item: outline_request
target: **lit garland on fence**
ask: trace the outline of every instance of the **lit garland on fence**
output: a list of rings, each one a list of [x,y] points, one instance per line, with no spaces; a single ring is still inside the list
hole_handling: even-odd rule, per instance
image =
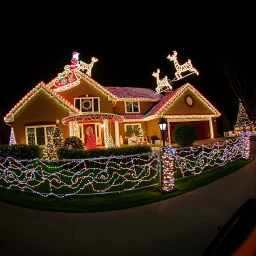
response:
[[[161,176],[162,182],[162,188],[161,186],[162,191],[169,192],[175,189],[174,186],[174,156],[176,152],[174,148],[171,146],[169,147],[165,147],[163,148],[162,161],[162,178]]]
[[[5,159],[0,159],[0,186],[9,189],[16,189],[37,194],[44,197],[53,196],[61,198],[73,195],[81,194],[115,192],[130,190],[141,187],[157,184],[159,175],[158,168],[158,154],[154,153],[143,154],[127,156],[116,156],[105,158],[57,161],[45,161],[37,159],[29,160],[19,160],[9,157]]]
[[[183,178],[191,175],[196,175],[201,173],[204,171],[212,169],[216,167],[223,166],[238,159],[244,158],[244,155],[249,156],[249,148],[250,140],[245,143],[243,137],[236,137],[236,138],[215,143],[186,148],[178,149],[176,150],[175,159],[175,178]],[[244,147],[246,144],[246,149],[244,153]]]

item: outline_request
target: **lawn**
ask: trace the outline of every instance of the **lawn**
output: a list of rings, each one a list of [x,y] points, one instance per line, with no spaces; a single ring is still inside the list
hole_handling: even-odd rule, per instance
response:
[[[0,187],[0,201],[19,206],[35,209],[51,211],[70,212],[89,212],[108,211],[129,208],[143,205],[163,200],[183,194],[206,185],[234,172],[238,170],[255,159],[252,157],[248,160],[238,160],[225,166],[212,171],[206,172],[194,177],[190,177],[185,179],[176,181],[175,186],[178,190],[175,192],[163,195],[158,191],[156,187],[151,187],[133,191],[119,193],[91,195],[72,196],[61,199],[53,197],[49,198],[45,198],[34,194],[8,190]]]
[[[252,141],[256,141],[256,136],[251,136],[250,139]]]

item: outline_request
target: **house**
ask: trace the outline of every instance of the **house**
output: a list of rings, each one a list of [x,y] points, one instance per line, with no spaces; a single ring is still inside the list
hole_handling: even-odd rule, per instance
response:
[[[72,135],[80,137],[84,141],[89,134],[94,133],[96,138],[96,145],[108,147],[113,139],[115,146],[120,146],[120,135],[126,144],[128,140],[125,133],[130,129],[135,128],[140,126],[144,133],[144,137],[153,136],[157,136],[160,140],[160,132],[158,124],[161,117],[165,117],[168,123],[165,140],[171,144],[171,137],[172,131],[179,122],[191,122],[195,124],[197,128],[197,139],[213,138],[217,135],[216,124],[216,117],[220,116],[219,112],[195,87],[188,83],[164,95],[158,94],[154,91],[148,88],[118,87],[107,87],[100,84],[91,77],[91,70],[97,59],[92,57],[92,63],[88,64],[78,60],[78,53],[74,53],[71,64],[64,67],[64,71],[47,84],[40,82],[30,91],[5,115],[4,119],[5,123],[13,126],[17,144],[33,144],[44,145],[47,141],[47,133],[54,131],[56,120],[61,120],[61,127],[64,138]]]

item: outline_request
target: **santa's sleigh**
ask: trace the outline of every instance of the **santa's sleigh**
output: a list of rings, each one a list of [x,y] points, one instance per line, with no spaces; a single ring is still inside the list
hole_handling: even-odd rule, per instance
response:
[[[75,70],[70,69],[70,66],[68,65],[66,65],[63,72],[58,74],[58,77],[54,80],[54,84],[56,88],[55,87],[54,91],[58,92],[66,90],[75,86],[79,84],[80,82],[80,81],[75,72]]]

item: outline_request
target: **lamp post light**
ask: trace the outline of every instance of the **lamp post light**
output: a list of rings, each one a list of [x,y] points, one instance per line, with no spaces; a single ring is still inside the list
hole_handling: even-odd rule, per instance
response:
[[[165,144],[165,132],[167,127],[167,123],[163,117],[162,117],[160,121],[158,123],[161,133],[162,145],[164,148]]]

